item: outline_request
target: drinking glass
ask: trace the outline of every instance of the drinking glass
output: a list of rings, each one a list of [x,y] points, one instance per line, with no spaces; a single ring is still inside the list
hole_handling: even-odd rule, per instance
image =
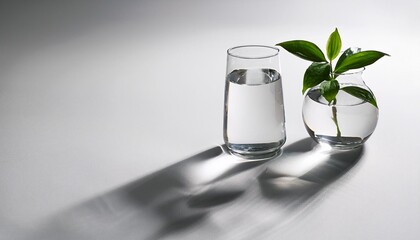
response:
[[[281,146],[285,143],[286,138],[285,127],[285,119],[283,98],[282,83],[278,54],[279,50],[275,47],[256,45],[249,45],[230,48],[227,52],[227,72],[225,89],[224,110],[224,140],[226,145],[230,152],[241,157],[255,159],[272,157],[277,155],[280,151]]]

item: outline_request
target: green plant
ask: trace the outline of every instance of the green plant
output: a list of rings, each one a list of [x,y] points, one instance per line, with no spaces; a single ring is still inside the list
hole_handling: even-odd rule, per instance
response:
[[[280,46],[289,52],[305,60],[314,62],[307,68],[304,74],[302,93],[303,95],[308,89],[319,85],[322,96],[328,101],[329,105],[332,105],[332,118],[337,128],[337,137],[341,137],[341,133],[338,125],[336,103],[337,103],[336,96],[340,90],[345,92],[364,101],[368,102],[377,108],[377,103],[373,94],[366,89],[355,86],[340,87],[340,85],[336,78],[340,74],[347,72],[349,70],[363,68],[374,63],[381,58],[389,55],[385,53],[373,50],[356,52],[349,48],[342,53],[333,67],[333,60],[337,58],[341,50],[342,44],[341,38],[337,28],[330,35],[326,45],[326,58],[324,54],[317,45],[311,42],[303,40],[295,40],[278,43],[277,46]]]

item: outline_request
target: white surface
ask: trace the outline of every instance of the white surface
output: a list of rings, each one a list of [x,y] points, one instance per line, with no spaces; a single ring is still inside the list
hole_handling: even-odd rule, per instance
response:
[[[272,44],[291,39],[309,39],[323,46],[334,27],[339,29],[345,45],[385,51],[393,56],[368,67],[363,78],[376,94],[380,108],[380,119],[375,133],[367,143],[362,159],[345,175],[325,188],[321,198],[302,209],[301,218],[289,225],[275,224],[281,219],[286,221],[289,215],[275,214],[276,204],[258,200],[258,192],[251,188],[248,197],[227,204],[212,213],[212,223],[166,237],[176,239],[193,239],[197,236],[214,239],[258,239],[328,239],[420,239],[420,163],[418,142],[420,110],[416,105],[420,102],[418,73],[420,45],[419,15],[420,5],[419,1],[357,1],[346,3],[335,1],[184,1],[49,1],[0,3],[0,239],[15,239],[39,230],[40,223],[53,219],[63,211],[175,163],[187,157],[222,143],[222,119],[226,48],[246,44]],[[308,136],[301,121],[301,85],[303,73],[308,63],[281,50],[281,58],[286,116],[287,146]],[[119,239],[140,239],[145,236],[128,233]],[[154,230],[144,222],[137,227]],[[247,219],[246,208],[253,209]]]

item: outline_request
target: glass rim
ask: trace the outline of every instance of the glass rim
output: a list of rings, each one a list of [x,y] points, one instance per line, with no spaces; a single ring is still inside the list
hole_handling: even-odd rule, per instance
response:
[[[366,68],[367,67],[361,67],[363,68],[351,69],[343,73],[336,73],[337,76],[341,76],[352,75],[356,74],[363,73]]]
[[[264,45],[243,45],[239,46],[236,46],[228,49],[227,52],[228,55],[236,58],[247,59],[262,59],[274,57],[278,55],[279,51],[279,49],[275,47]],[[237,49],[244,48],[252,48],[261,48],[274,50],[275,52],[271,54],[266,54],[262,56],[254,57],[243,56],[236,54],[235,55],[232,51]]]

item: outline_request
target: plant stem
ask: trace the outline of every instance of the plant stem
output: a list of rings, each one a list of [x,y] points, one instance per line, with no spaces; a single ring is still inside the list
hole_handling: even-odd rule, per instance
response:
[[[338,123],[337,115],[336,102],[337,102],[336,99],[334,99],[332,105],[332,115],[333,115],[332,119],[334,122],[336,126],[337,134],[337,138],[341,138],[341,133]]]
[[[338,122],[337,115],[337,110],[336,106],[337,100],[335,97],[334,100],[332,102],[332,115],[333,115],[332,119],[336,127],[337,134],[337,138],[341,138],[341,133]],[[330,74],[330,78],[335,79],[335,73],[333,69],[333,64],[331,60],[330,62],[331,70]]]

